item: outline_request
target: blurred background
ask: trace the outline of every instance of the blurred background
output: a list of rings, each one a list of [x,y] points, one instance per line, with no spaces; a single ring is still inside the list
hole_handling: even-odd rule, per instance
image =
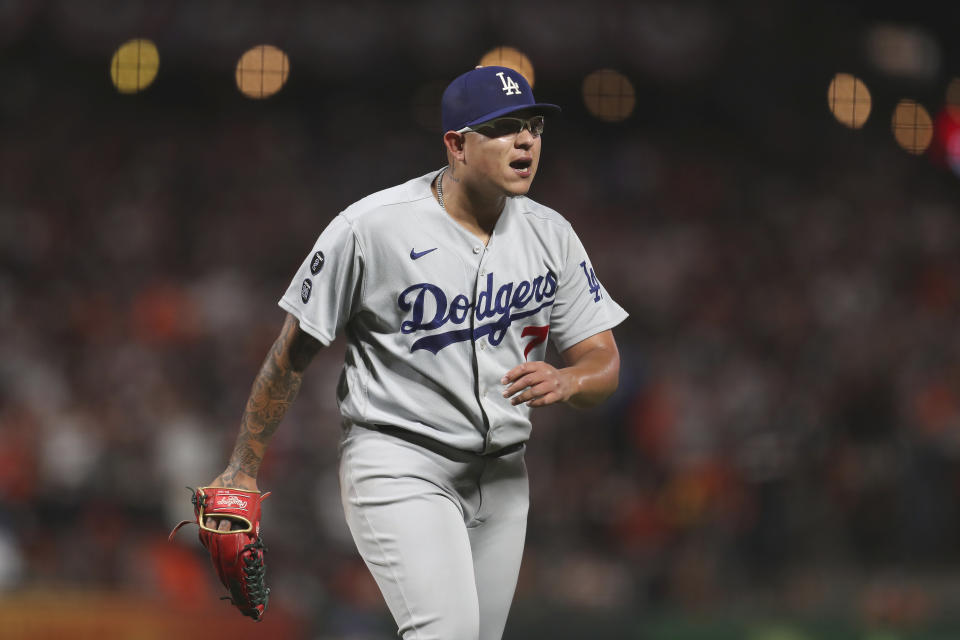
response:
[[[532,81],[537,97],[565,108],[544,134],[543,159],[531,196],[571,219],[591,255],[599,279],[632,316],[614,331],[622,354],[621,386],[609,403],[590,411],[551,407],[537,412],[528,453],[532,499],[526,554],[506,638],[869,640],[946,639],[960,636],[960,331],[960,50],[955,7],[933,3],[839,3],[801,0],[528,2],[392,1],[313,2],[2,0],[0,4],[0,593],[0,636],[15,638],[195,638],[212,636],[376,640],[394,637],[395,629],[344,525],[335,477],[339,418],[334,391],[344,352],[340,342],[318,356],[264,463],[259,486],[275,491],[264,510],[272,609],[258,626],[228,606],[191,529],[170,545],[166,533],[191,511],[186,488],[211,480],[225,465],[252,379],[283,320],[277,301],[322,228],[353,200],[442,166],[438,102],[445,83],[482,61],[515,67]]]

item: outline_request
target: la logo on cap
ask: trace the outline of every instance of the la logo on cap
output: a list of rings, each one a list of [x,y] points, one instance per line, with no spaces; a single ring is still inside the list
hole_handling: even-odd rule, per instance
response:
[[[520,95],[521,91],[519,85],[510,77],[504,75],[504,72],[499,72],[496,74],[500,79],[503,86],[503,90],[506,95]]]
[[[492,66],[481,66],[462,74],[452,81],[444,91],[441,103],[441,124],[444,131],[459,131],[464,128],[525,109],[539,114],[558,113],[561,108],[552,104],[535,102],[532,90],[524,76],[514,69],[508,67]]]

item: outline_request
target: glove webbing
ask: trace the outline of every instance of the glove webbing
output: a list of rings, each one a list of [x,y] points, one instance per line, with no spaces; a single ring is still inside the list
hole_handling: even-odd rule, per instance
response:
[[[268,551],[259,536],[255,541],[244,546],[243,552],[251,551],[250,555],[243,558],[246,565],[243,570],[247,578],[247,589],[249,604],[255,607],[262,605],[266,607],[268,602],[270,589],[265,582],[265,566],[263,562],[263,554]],[[255,619],[259,620],[256,609],[247,609],[247,604],[239,591],[239,583],[235,587],[231,587],[231,596],[222,596],[220,600],[229,600],[233,604],[239,607],[244,614]]]

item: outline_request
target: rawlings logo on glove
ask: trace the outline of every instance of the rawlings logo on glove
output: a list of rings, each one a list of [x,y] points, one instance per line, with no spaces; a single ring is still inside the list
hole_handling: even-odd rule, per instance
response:
[[[218,498],[216,505],[219,507],[230,507],[246,509],[248,502],[232,495],[231,496]]]
[[[212,562],[219,578],[230,594],[227,598],[245,615],[260,621],[267,606],[270,589],[266,586],[264,557],[266,550],[259,535],[260,527],[261,503],[271,494],[220,487],[202,487],[193,492],[192,499],[196,520],[189,520],[179,523],[168,536],[171,541],[179,529],[186,524],[198,524],[200,542],[210,553]],[[230,530],[220,530],[206,526],[206,518],[231,521]]]

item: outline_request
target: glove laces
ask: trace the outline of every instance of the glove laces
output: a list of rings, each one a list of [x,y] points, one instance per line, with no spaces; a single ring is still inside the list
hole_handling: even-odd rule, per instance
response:
[[[243,559],[247,566],[243,569],[248,578],[248,592],[251,603],[257,606],[266,605],[270,591],[265,582],[265,566],[262,555],[268,551],[261,539],[259,537],[253,542],[244,546],[242,550],[253,552]]]
[[[240,593],[236,593],[231,588],[231,596],[224,596],[220,600],[229,600],[240,609],[243,614],[259,621],[261,615],[257,608],[262,605],[265,609],[268,602],[270,590],[265,581],[265,566],[262,555],[268,551],[259,536],[255,541],[244,546],[241,552],[251,552],[243,558],[245,565],[243,571],[247,577],[246,584],[246,600],[239,600]]]

